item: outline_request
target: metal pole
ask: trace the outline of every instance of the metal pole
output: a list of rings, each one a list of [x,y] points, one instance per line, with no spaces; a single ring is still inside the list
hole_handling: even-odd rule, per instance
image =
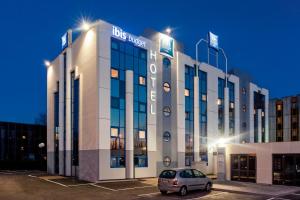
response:
[[[228,82],[227,84],[228,80],[228,70],[227,61],[227,57],[223,49],[221,47],[220,50],[221,50],[223,55],[224,55],[225,61],[225,86],[227,89]]]
[[[197,67],[196,72],[196,76],[198,77],[199,76],[198,73],[199,67],[198,52],[198,47],[201,42],[206,42],[207,44],[207,41],[206,40],[202,38],[203,39],[201,39],[197,42],[195,46],[196,46],[196,69]]]

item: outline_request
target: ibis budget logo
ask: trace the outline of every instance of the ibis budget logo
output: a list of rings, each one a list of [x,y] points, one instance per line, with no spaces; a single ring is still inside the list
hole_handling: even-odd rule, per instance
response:
[[[68,45],[68,33],[66,33],[61,37],[61,41],[62,49],[65,49]]]
[[[125,41],[128,41],[139,47],[146,48],[146,42],[122,30],[122,29],[115,26],[113,26],[112,31],[112,35],[117,38],[121,39]]]
[[[161,34],[160,37],[160,44],[159,42],[160,46],[160,53],[163,55],[173,58],[174,56],[174,39],[167,35],[163,34]]]
[[[211,47],[217,50],[219,49],[218,44],[218,36],[214,34],[211,32],[209,32],[209,43],[210,47]]]

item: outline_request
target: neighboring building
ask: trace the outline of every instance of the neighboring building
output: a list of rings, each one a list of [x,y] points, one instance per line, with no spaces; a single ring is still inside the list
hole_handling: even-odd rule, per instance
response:
[[[199,163],[204,166],[207,173],[215,172],[215,151],[220,139],[235,143],[244,142],[268,142],[268,127],[266,121],[268,114],[268,90],[258,87],[250,81],[243,83],[237,75],[229,74],[227,85],[224,71],[205,63],[196,68],[196,62],[190,56],[183,54],[181,47],[174,39],[162,33],[154,32],[138,37],[126,32],[120,28],[103,21],[99,20],[87,31],[80,34],[76,40],[72,43],[70,30],[63,38],[63,50],[58,57],[53,60],[47,70],[47,144],[48,172],[69,176],[75,176],[81,179],[92,181],[129,178],[154,177],[165,168],[190,166]],[[240,127],[244,120],[247,124],[241,139]],[[245,105],[249,111],[245,115],[241,110],[241,105]],[[246,89],[245,98],[241,93],[241,83]],[[242,122],[239,121],[242,112],[244,116]],[[243,104],[239,101],[242,96]]]
[[[271,141],[276,142],[299,141],[300,139],[300,102],[300,93],[298,95],[272,99],[271,98],[269,106],[270,114],[269,122],[270,126],[270,133]]]
[[[8,122],[0,122],[0,169],[11,169],[9,170],[17,169],[40,169],[45,170],[46,168],[46,126],[41,125],[29,124],[18,123]],[[39,143],[44,143],[45,145],[43,148],[39,148]]]

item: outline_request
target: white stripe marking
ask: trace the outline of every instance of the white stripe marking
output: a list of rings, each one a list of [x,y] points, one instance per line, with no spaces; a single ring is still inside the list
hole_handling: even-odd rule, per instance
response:
[[[117,191],[117,190],[106,187],[101,186],[94,184],[90,184],[90,185],[100,188],[112,191]]]
[[[139,186],[141,187],[137,187],[127,188],[117,189],[118,191],[127,190],[137,189],[144,188],[157,187],[155,186]]]
[[[68,187],[68,186],[57,182],[45,179],[41,179],[44,180],[48,182],[56,184],[64,187]]]
[[[146,196],[150,196],[158,194],[160,194],[160,192],[155,192],[155,193],[141,194],[137,196],[141,197]]]
[[[90,185],[90,183],[86,183],[84,184],[80,184],[68,185],[68,187],[74,187],[79,186]]]
[[[189,199],[186,200],[195,200],[205,198],[216,196],[223,194],[229,193],[227,192],[221,192],[219,193],[208,195],[203,196]]]

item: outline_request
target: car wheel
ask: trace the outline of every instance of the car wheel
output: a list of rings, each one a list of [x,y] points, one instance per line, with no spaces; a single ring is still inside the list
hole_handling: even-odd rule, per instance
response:
[[[186,186],[182,186],[179,192],[180,195],[183,196],[187,195],[187,191],[188,193],[187,188]]]
[[[211,191],[211,185],[212,187],[211,183],[207,183],[205,189],[208,193],[209,192]]]
[[[167,191],[164,191],[160,190],[160,191],[162,195],[166,195],[167,193]]]

